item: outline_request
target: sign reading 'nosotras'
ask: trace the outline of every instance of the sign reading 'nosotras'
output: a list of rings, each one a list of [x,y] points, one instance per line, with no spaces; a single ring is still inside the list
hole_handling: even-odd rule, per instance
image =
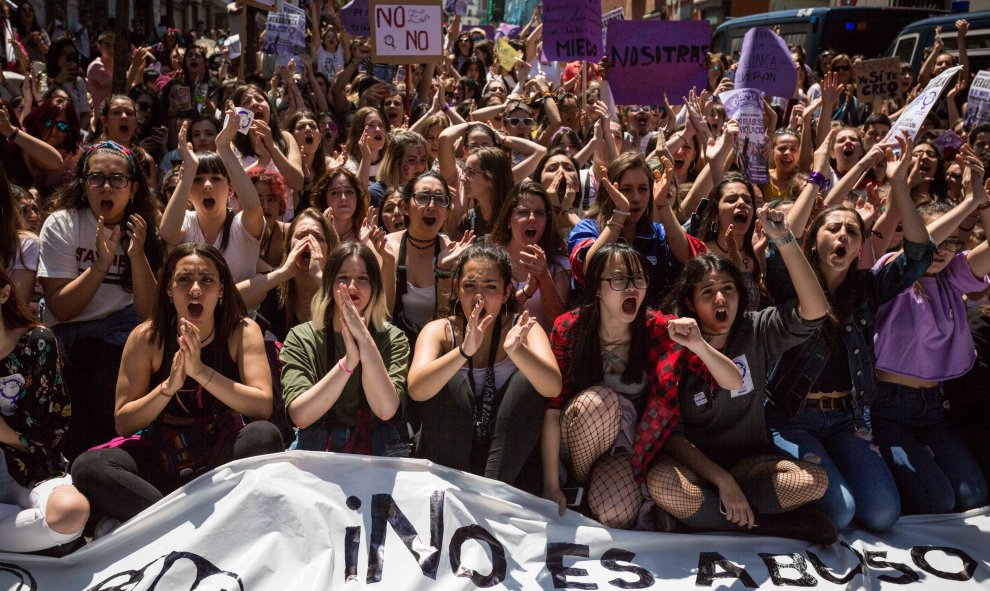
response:
[[[710,27],[707,21],[635,21],[617,20],[609,23],[606,56],[609,61],[609,84],[617,103],[625,105],[662,104],[665,93],[672,104],[679,104],[692,88],[705,89],[707,82],[706,60],[710,44]]]

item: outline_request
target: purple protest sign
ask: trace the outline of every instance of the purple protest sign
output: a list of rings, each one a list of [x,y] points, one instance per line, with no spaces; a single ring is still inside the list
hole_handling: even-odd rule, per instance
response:
[[[543,50],[548,60],[565,61],[597,61],[603,55],[600,41],[602,37],[602,22],[600,0],[543,0]]]
[[[720,93],[719,97],[729,118],[734,119],[739,123],[740,129],[735,145],[738,166],[752,183],[763,184],[769,182],[768,167],[768,159],[764,149],[767,140],[764,118],[764,95],[760,89],[736,89]]]
[[[665,93],[672,104],[682,104],[682,99],[694,87],[700,90],[707,87],[707,72],[706,61],[710,43],[710,26],[708,21],[669,21],[617,20],[609,23],[605,56],[609,59],[609,86],[618,105],[661,104]]]
[[[371,35],[370,26],[370,17],[369,0],[353,0],[340,9],[341,17],[344,27],[350,35],[367,37]]]
[[[788,99],[792,98],[797,84],[797,74],[795,64],[785,41],[768,28],[756,27],[748,31],[744,38],[739,63],[735,76],[735,88],[754,88],[762,90],[766,96]]]

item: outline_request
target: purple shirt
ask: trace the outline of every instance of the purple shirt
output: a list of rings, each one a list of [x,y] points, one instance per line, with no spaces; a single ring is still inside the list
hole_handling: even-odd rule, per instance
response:
[[[967,321],[964,293],[985,290],[990,283],[990,278],[977,279],[972,273],[964,251],[955,255],[944,269],[934,276],[923,276],[918,282],[878,309],[876,320],[875,349],[877,358],[876,369],[908,376],[927,381],[941,381],[961,376],[970,370],[976,358],[975,347]],[[875,267],[882,266],[894,253],[880,257]]]

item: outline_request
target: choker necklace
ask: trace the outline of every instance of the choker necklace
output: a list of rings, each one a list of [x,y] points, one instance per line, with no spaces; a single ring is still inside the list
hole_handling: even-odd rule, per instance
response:
[[[406,237],[409,243],[411,243],[413,247],[420,250],[424,250],[434,245],[435,239],[421,239],[415,238],[407,229],[406,233]]]
[[[210,333],[205,337],[200,339],[200,344],[201,346],[212,338],[215,332],[215,324],[214,326]]]
[[[749,257],[739,248],[739,254],[741,262],[745,266],[749,266]],[[716,239],[715,242],[716,247],[725,255],[731,258],[732,256],[727,249],[723,248],[718,239]]]

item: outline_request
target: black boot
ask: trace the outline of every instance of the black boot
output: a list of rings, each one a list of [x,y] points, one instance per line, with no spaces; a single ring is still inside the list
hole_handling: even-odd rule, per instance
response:
[[[777,514],[759,514],[756,518],[757,527],[749,531],[754,534],[803,540],[814,545],[828,545],[837,541],[837,532],[831,520],[822,512],[806,505],[797,509],[788,512]]]

